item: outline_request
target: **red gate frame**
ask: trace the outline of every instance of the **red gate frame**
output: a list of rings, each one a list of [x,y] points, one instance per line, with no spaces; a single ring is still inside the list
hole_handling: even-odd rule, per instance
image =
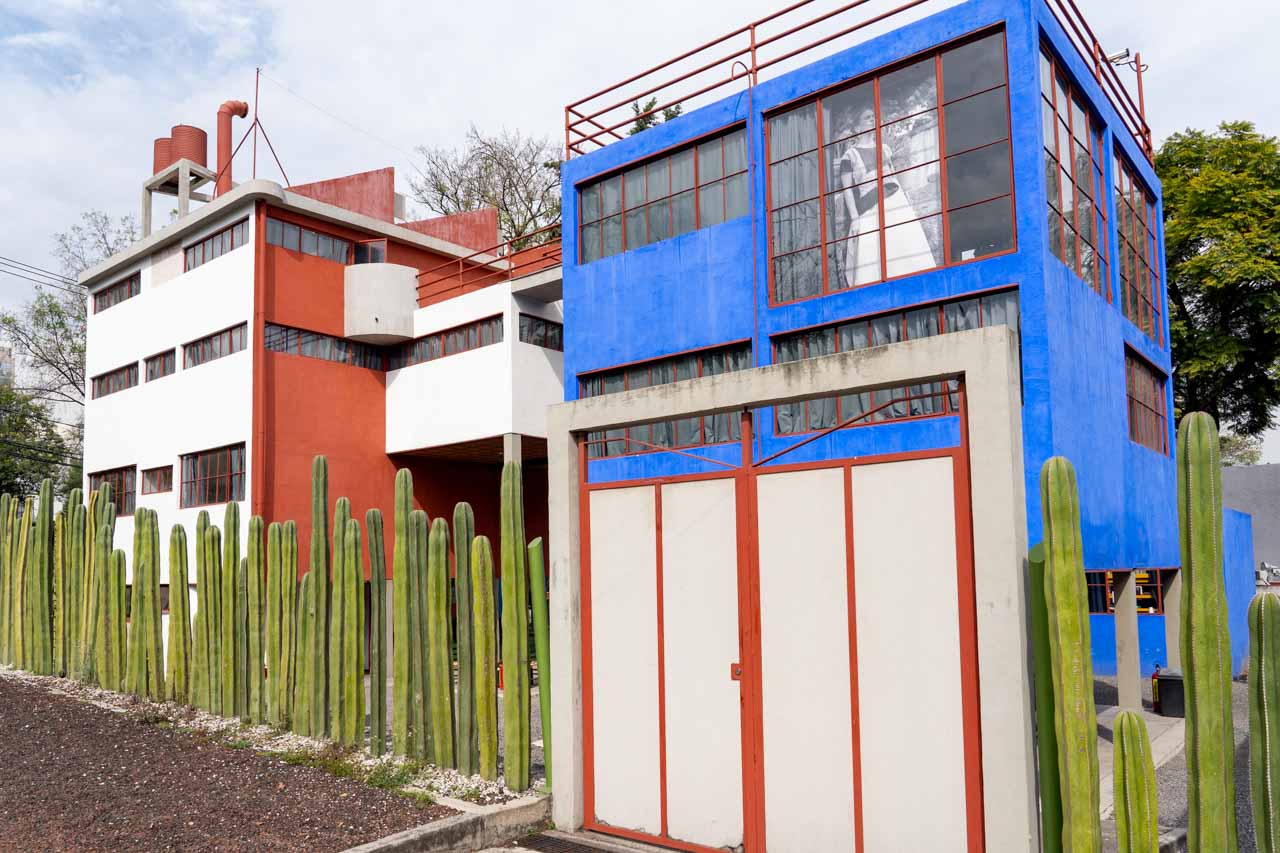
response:
[[[578,438],[580,560],[584,829],[694,853],[724,852],[668,836],[665,725],[665,675],[661,495],[664,484],[733,478],[735,486],[741,703],[742,769],[744,849],[750,853],[765,852],[764,764],[763,757],[763,688],[759,580],[757,478],[763,474],[837,468],[843,470],[845,502],[845,543],[850,673],[855,853],[864,853],[854,565],[852,471],[855,466],[934,458],[951,459],[953,468],[963,744],[968,852],[985,851],[984,803],[981,761],[981,732],[967,404],[964,379],[958,381],[960,441],[956,447],[789,464],[768,464],[786,453],[849,424],[844,423],[812,435],[758,462],[753,459],[753,422],[750,410],[741,412],[741,465],[731,470],[594,483],[588,481],[588,440]],[[659,748],[661,835],[653,835],[600,822],[595,815],[593,665],[592,650],[590,492],[647,486],[654,489],[657,611]]]

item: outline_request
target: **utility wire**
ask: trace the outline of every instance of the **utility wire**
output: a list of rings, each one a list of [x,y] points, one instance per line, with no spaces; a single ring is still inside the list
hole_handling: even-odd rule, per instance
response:
[[[0,262],[23,269],[57,281],[64,284],[78,285],[78,282],[67,276],[30,264],[0,255]]]
[[[0,273],[6,274],[21,279],[31,282],[38,285],[59,290],[72,295],[79,296],[84,296],[84,290],[78,291],[66,286],[60,285],[46,280],[28,276],[0,264]]]
[[[276,85],[291,95],[332,119],[394,150],[408,158],[408,164],[424,178],[426,178],[414,161],[417,156],[402,147],[357,125],[327,109],[296,91],[283,82],[272,77],[260,69],[261,77]]]

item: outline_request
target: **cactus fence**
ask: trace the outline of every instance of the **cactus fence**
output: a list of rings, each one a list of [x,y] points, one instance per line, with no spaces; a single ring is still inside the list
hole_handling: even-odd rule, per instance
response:
[[[393,599],[387,614],[382,513],[369,509],[363,529],[344,497],[329,509],[327,461],[317,456],[313,466],[311,563],[299,574],[297,526],[292,522],[266,524],[259,516],[248,519],[246,552],[241,553],[239,505],[228,503],[220,529],[201,511],[190,547],[184,527],[174,524],[169,535],[170,610],[167,638],[161,628],[159,520],[152,509],[135,511],[130,593],[126,592],[126,554],[114,547],[115,509],[109,485],[87,496],[75,489],[55,514],[51,481],[42,483],[38,497],[0,496],[0,663],[156,700],[187,704],[220,715],[332,740],[380,756],[385,750],[389,717],[392,752],[497,780],[497,700],[499,616],[507,688],[503,694],[505,724],[504,783],[514,791],[530,788],[530,607],[543,691],[541,706],[546,762],[550,762],[545,589],[540,541],[525,543],[519,463],[506,463],[502,477],[501,556],[502,614],[496,614],[492,549],[487,538],[475,535],[472,508],[459,503],[450,521],[412,508],[413,479],[406,469],[396,474],[392,563]],[[363,566],[369,565],[371,606],[365,616]],[[194,555],[195,602],[187,592],[189,558]],[[392,681],[392,708],[385,703],[388,673]],[[538,578],[527,577],[526,550]]]

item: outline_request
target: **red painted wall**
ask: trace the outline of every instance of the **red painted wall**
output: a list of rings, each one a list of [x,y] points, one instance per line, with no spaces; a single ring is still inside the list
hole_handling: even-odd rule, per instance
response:
[[[394,167],[380,169],[307,184],[287,187],[290,191],[389,223],[394,221]]]
[[[499,243],[498,228],[498,212],[495,207],[482,209],[423,220],[401,223],[403,227],[478,251],[492,248]]]

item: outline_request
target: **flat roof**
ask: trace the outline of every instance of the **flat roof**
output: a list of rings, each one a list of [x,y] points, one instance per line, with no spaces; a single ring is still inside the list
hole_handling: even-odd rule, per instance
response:
[[[208,224],[212,220],[249,203],[264,199],[273,206],[295,211],[317,219],[364,231],[454,258],[464,258],[474,264],[506,269],[509,262],[501,257],[476,253],[473,249],[459,245],[292,192],[275,182],[265,179],[255,179],[239,185],[229,192],[205,204],[181,219],[146,237],[82,273],[78,282],[90,291],[96,286],[104,283],[122,269],[176,242]]]

